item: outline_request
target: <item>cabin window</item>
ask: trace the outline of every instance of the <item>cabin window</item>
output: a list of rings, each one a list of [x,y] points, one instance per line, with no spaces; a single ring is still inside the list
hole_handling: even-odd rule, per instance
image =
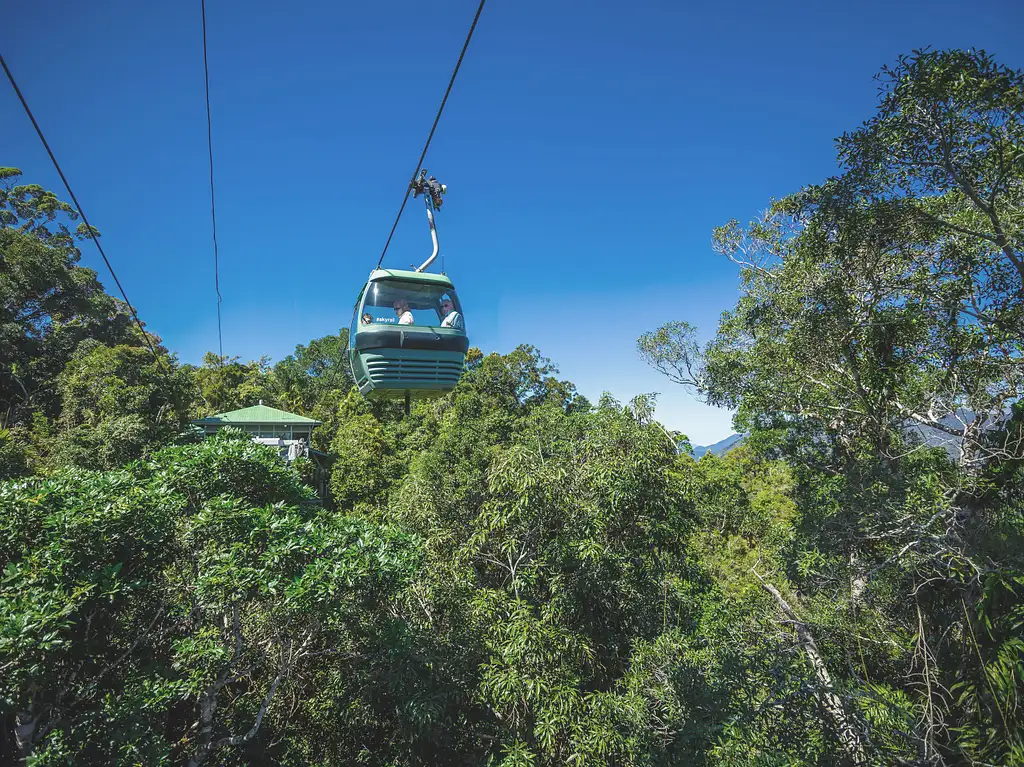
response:
[[[360,325],[376,324],[399,325],[400,312],[394,307],[407,307],[413,318],[413,324],[430,327],[441,327],[445,313],[442,309],[442,304],[450,302],[461,318],[462,308],[455,291],[442,285],[424,284],[390,280],[372,282],[367,291],[360,318]]]

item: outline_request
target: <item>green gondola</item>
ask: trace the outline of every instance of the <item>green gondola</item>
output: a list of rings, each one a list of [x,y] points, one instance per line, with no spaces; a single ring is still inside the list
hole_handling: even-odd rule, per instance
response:
[[[363,394],[402,399],[408,394],[412,398],[439,396],[453,389],[462,374],[469,343],[455,287],[446,276],[403,270],[379,269],[372,272],[357,301],[350,330],[350,363],[355,382]]]
[[[438,243],[431,208],[440,206],[440,196],[446,189],[433,181],[423,178],[413,188],[424,194],[434,249],[430,258],[416,270],[374,269],[358,298],[353,313],[349,336],[349,361],[355,383],[364,395],[406,400],[440,396],[454,389],[462,373],[469,344],[460,302],[450,279],[443,274],[424,273],[424,269],[434,261],[438,252]]]

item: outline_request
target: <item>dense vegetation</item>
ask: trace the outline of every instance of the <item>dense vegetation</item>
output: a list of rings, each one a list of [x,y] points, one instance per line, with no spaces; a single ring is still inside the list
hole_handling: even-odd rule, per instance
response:
[[[208,356],[200,368],[182,365],[153,337],[157,361],[125,309],[79,264],[72,210],[8,168],[0,199],[0,440],[0,761],[31,764],[548,765],[1024,765],[1024,488],[1021,402],[1024,275],[1024,77],[977,52],[918,52],[882,72],[879,112],[838,144],[841,174],[780,201],[746,228],[733,222],[714,233],[716,248],[740,265],[741,298],[703,349],[682,320],[639,339],[640,356],[711,403],[734,407],[746,441],[725,455],[692,459],[684,436],[667,432],[652,418],[653,398],[590,403],[532,346],[485,356],[472,349],[465,375],[450,396],[416,405],[409,416],[353,392],[344,361],[346,332],[316,340],[275,365]],[[335,454],[329,510],[273,452],[229,431],[202,443],[187,431],[188,419],[259,400],[319,418],[314,444]]]

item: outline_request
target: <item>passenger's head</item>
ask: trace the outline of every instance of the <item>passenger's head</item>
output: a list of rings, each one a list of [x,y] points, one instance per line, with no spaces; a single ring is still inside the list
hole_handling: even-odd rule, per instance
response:
[[[403,314],[409,310],[409,305],[407,301],[403,299],[399,299],[394,302],[393,306],[395,311],[399,314]]]
[[[446,315],[453,311],[454,307],[452,299],[444,295],[441,300],[441,309],[442,315]]]

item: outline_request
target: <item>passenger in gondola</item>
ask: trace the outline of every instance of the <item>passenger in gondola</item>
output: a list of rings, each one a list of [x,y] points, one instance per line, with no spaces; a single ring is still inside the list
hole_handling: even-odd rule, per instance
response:
[[[447,297],[443,297],[441,301],[441,310],[443,318],[440,326],[459,330],[464,330],[464,323],[460,313],[454,309],[453,301]]]
[[[414,324],[414,319],[407,301],[400,299],[394,302],[394,309],[399,318],[399,324]]]

